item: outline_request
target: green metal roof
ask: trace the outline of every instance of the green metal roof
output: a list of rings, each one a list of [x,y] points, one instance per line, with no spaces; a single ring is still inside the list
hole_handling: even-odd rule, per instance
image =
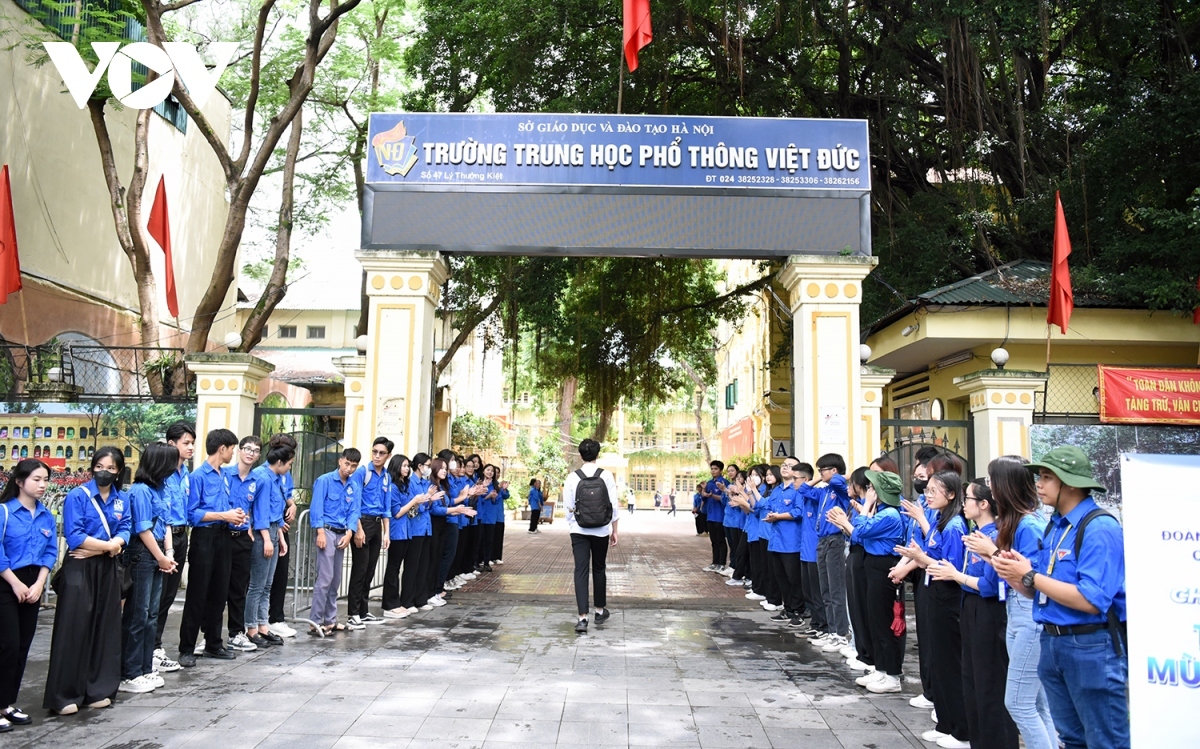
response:
[[[1051,264],[1043,261],[1021,259],[1004,264],[997,268],[921,294],[917,298],[918,303],[954,305],[1022,304],[1045,305],[1049,295],[1049,288]]]

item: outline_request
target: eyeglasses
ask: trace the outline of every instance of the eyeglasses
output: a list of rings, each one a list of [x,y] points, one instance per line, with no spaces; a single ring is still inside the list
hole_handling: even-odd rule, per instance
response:
[[[386,450],[382,449],[373,449],[372,451],[372,455],[386,455],[388,454]]]
[[[827,471],[831,471],[836,470],[832,467],[823,467],[818,469],[819,473],[823,473]]]
[[[969,501],[980,502],[981,498],[968,494],[966,495],[965,496],[965,500]]]
[[[261,452],[261,448],[256,446],[251,446],[247,445],[240,448],[242,452],[249,454],[257,454]]]

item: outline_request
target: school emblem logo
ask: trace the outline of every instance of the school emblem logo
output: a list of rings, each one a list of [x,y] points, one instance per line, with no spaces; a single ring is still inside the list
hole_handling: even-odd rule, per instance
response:
[[[380,168],[389,175],[399,175],[405,178],[418,159],[415,141],[415,136],[409,136],[403,122],[401,120],[395,127],[388,131],[376,134],[372,139],[371,144]]]
[[[123,501],[119,498],[113,500],[113,506],[114,512],[118,513],[118,519],[119,517],[119,513],[123,512]]]
[[[52,531],[48,529],[41,529],[42,534],[46,537],[48,538],[52,535]]]
[[[1057,560],[1061,561],[1067,558],[1071,554],[1070,550],[1066,549],[1061,549],[1057,551]]]

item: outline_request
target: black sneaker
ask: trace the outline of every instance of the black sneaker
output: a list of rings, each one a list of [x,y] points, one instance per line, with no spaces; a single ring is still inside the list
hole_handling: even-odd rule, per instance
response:
[[[786,626],[790,628],[801,628],[806,626],[802,619],[798,617],[791,617]]]
[[[30,716],[14,706],[9,706],[3,713],[3,717],[14,725],[29,725],[32,721]]]
[[[791,618],[791,616],[781,609],[769,618],[773,621],[789,621]]]
[[[585,618],[578,620],[573,630],[577,633],[586,633],[588,630],[588,620]]]
[[[214,649],[206,648],[201,652],[204,657],[222,660],[232,660],[236,658],[235,654],[224,648]]]
[[[178,659],[178,663],[183,667],[188,668],[196,666],[197,660],[196,656],[191,653],[182,653]]]
[[[281,636],[271,632],[266,632],[268,633],[258,635],[274,646],[278,646],[284,644],[284,638]]]
[[[257,634],[248,636],[249,641],[259,648],[266,648],[271,647],[274,643],[268,640],[267,638],[260,634]]]
[[[609,611],[604,607],[601,612],[595,613],[594,618],[596,624],[601,624],[607,621],[611,615]]]

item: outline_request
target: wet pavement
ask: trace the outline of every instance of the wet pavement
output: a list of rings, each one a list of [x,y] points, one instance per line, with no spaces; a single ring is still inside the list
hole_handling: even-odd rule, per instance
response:
[[[445,608],[321,640],[301,635],[284,646],[242,656],[229,663],[201,659],[198,667],[165,676],[166,686],[146,695],[120,695],[113,707],[63,718],[38,710],[47,662],[52,612],[43,611],[20,702],[35,717],[35,724],[0,736],[0,746],[147,749],[183,746],[248,747],[480,747],[487,749],[558,746],[801,747],[805,749],[923,747],[918,733],[932,727],[928,711],[911,708],[906,701],[920,690],[906,683],[903,695],[867,696],[839,657],[819,653],[781,627],[718,576],[699,571],[708,561],[708,539],[695,536],[690,516],[667,517],[646,511],[625,522],[609,568],[611,620],[583,635],[575,635],[568,538],[562,520],[530,536],[521,523],[508,522],[505,565],[457,593]],[[178,627],[178,610],[167,630],[171,642]],[[909,652],[905,669],[916,673],[915,653]]]

